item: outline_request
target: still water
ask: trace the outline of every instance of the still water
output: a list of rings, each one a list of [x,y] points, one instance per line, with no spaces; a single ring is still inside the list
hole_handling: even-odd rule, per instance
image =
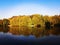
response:
[[[27,36],[21,35],[17,36],[19,35],[13,35],[10,33],[6,33],[0,32],[0,45],[3,44],[1,45],[5,44],[9,45],[9,44],[13,45],[11,44],[17,45],[22,44],[35,45],[43,44],[46,45],[47,43],[47,45],[51,44],[52,45],[52,44],[57,45],[55,44],[60,44],[60,36],[50,35],[51,36],[46,36],[38,38],[36,38],[36,37],[31,35]]]
[[[22,27],[2,27],[0,30],[0,32],[8,33],[8,32],[12,34],[13,35],[19,35],[17,36],[22,35],[27,36],[27,37],[31,35],[36,37],[37,38],[44,37],[45,36],[56,35],[60,35],[60,28],[58,27],[51,28],[47,29],[44,27],[38,28],[34,27],[34,28],[24,26]]]
[[[35,45],[42,43],[42,44],[46,44],[50,43],[50,44],[54,43],[55,44],[59,44],[60,42],[60,31],[59,33],[60,29],[60,28],[54,28],[50,29],[40,28],[36,29],[38,28],[33,28],[21,27],[22,28],[16,27],[11,27],[9,28],[3,28],[5,29],[1,28],[0,29],[0,44],[8,44],[8,45],[13,43],[14,44],[26,44],[26,43],[30,45],[33,45],[30,43],[33,43]]]

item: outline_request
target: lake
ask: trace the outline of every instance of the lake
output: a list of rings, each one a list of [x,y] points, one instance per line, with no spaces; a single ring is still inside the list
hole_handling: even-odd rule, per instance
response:
[[[0,45],[6,45],[4,44],[9,45],[9,44],[12,45],[12,44],[17,45],[23,44],[26,45],[24,44],[29,45],[37,45],[42,44],[47,45],[51,44],[50,45],[54,44],[52,45],[60,44],[60,31],[59,33],[60,29],[60,28],[55,28],[49,29],[45,29],[41,28],[43,29],[39,28],[40,29],[34,28],[30,28],[22,27],[22,29],[18,27],[13,27],[9,28],[6,28],[9,30],[4,29],[3,31],[3,28],[1,29],[0,34]],[[5,32],[5,30],[6,30],[6,31]]]

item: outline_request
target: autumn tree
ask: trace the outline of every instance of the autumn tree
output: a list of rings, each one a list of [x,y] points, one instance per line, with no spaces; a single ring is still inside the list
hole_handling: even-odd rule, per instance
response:
[[[9,20],[7,19],[3,19],[3,32],[8,32],[9,30],[9,26],[8,28],[9,22]]]
[[[44,26],[44,20],[42,15],[38,14],[34,14],[32,17],[32,24],[36,25],[34,26],[41,25],[39,26]]]
[[[11,26],[15,26],[19,25],[19,17],[17,16],[13,16],[13,17],[8,20],[10,20],[10,24]]]

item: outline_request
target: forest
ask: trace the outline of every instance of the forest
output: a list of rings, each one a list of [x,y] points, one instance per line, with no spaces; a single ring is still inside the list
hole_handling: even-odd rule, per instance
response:
[[[44,16],[39,14],[34,14],[30,15],[26,16],[27,15],[19,16],[21,15],[17,16],[14,16],[10,18],[6,19],[0,20],[0,31],[5,32],[9,32],[16,35],[22,35],[22,34],[27,36],[28,35],[35,35],[36,37],[46,35],[52,35],[50,34],[56,35],[60,35],[60,15],[49,16],[47,15]]]

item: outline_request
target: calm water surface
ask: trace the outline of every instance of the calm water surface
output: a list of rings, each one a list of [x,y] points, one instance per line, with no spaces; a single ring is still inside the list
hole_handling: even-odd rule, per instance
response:
[[[8,45],[13,43],[13,44],[16,44],[17,45],[17,44],[28,44],[28,45],[33,45],[34,44],[34,45],[37,45],[37,44],[49,44],[49,43],[52,44],[53,43],[53,44],[60,44],[60,32],[59,31],[60,29],[57,29],[57,28],[56,29],[54,28],[55,30],[51,29],[48,30],[48,29],[46,30],[44,29],[42,30],[42,29],[36,29],[36,28],[33,28],[33,29],[29,28],[29,30],[27,30],[25,29],[23,30],[23,29],[19,29],[18,27],[16,28],[16,27],[8,28],[8,30],[7,31],[2,31],[3,30],[3,28],[0,29],[1,31],[0,31],[0,44],[8,44]],[[15,33],[14,31],[16,31]],[[32,30],[34,30],[32,31]],[[57,33],[57,32],[59,32]],[[32,44],[32,43],[34,43]],[[6,29],[5,29],[6,30]],[[56,30],[57,30],[57,31]]]

